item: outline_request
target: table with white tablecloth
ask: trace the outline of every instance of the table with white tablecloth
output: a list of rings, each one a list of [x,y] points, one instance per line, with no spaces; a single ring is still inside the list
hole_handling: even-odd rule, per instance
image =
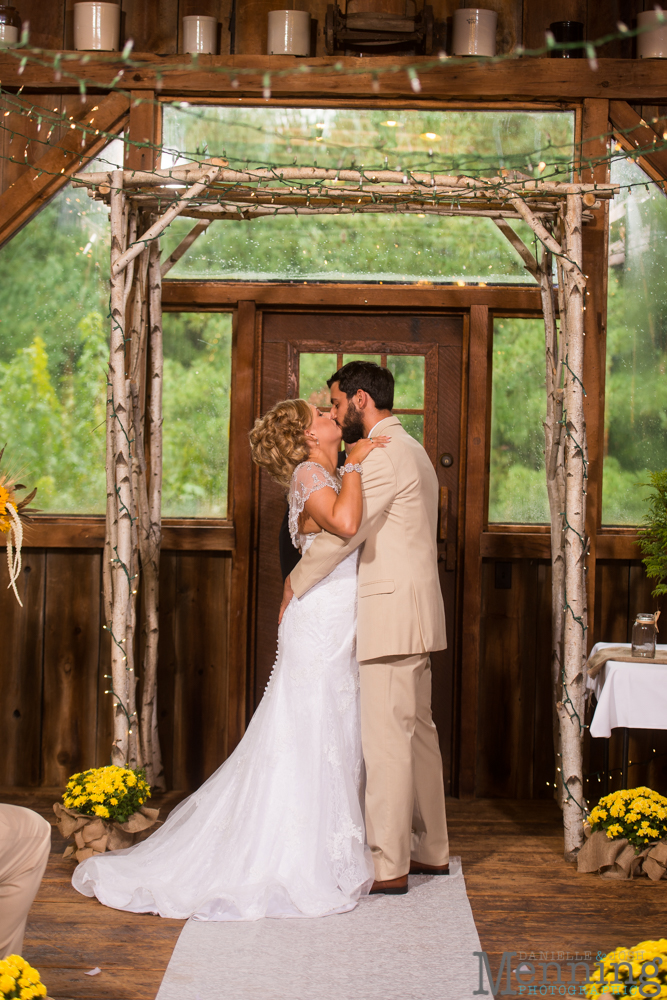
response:
[[[639,663],[609,660],[593,679],[586,674],[586,688],[595,694],[597,704],[590,728],[591,737],[600,738],[610,738],[612,729],[624,728],[623,778],[621,787],[627,787],[628,749],[628,733],[630,729],[667,729],[667,664],[656,663],[647,659]],[[611,645],[626,645],[629,653],[630,644],[599,642],[594,647],[591,654]],[[667,652],[667,644],[658,644],[655,649]]]

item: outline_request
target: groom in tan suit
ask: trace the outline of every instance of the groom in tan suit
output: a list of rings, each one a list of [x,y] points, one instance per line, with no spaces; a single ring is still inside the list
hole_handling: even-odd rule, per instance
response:
[[[359,564],[357,649],[360,671],[362,740],[367,777],[365,816],[368,842],[373,854],[376,880],[371,891],[395,894],[407,893],[407,873],[449,874],[449,860],[442,764],[437,734],[431,713],[431,673],[429,652],[446,648],[445,616],[437,568],[436,533],[438,484],[434,469],[423,447],[403,429],[398,418],[392,415],[394,386],[392,373],[370,362],[352,361],[339,370],[327,381],[331,392],[332,416],[342,429],[345,443],[380,434],[391,438],[386,448],[373,450],[362,465],[364,513],[359,533],[347,541],[322,531],[287,579],[283,607],[293,594],[299,598],[332,571],[349,553],[363,543]]]

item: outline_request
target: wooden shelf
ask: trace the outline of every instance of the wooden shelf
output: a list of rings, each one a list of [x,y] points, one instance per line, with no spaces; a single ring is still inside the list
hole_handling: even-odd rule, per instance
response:
[[[526,57],[494,63],[441,63],[433,67],[434,57],[373,57],[363,61],[369,72],[360,72],[360,59],[347,57],[304,58],[251,55],[221,56],[199,56],[197,69],[193,69],[189,57],[133,53],[132,59],[142,65],[134,68],[121,61],[89,53],[82,65],[78,53],[64,52],[60,73],[54,73],[51,52],[43,57],[45,66],[28,63],[19,75],[20,60],[14,55],[0,54],[0,77],[5,90],[20,87],[61,94],[78,88],[78,75],[86,78],[89,90],[107,90],[118,71],[123,69],[122,87],[132,91],[154,90],[161,76],[160,94],[165,97],[179,96],[257,98],[266,104],[262,97],[264,74],[272,73],[272,99],[300,100],[323,94],[335,99],[365,99],[375,104],[383,98],[405,100],[412,107],[428,101],[515,100],[563,102],[585,98],[628,100],[638,103],[667,103],[667,65],[661,60],[599,59],[597,69],[593,70],[586,59],[555,59]],[[378,91],[372,89],[374,70],[405,65],[417,67],[422,90],[415,96],[407,72],[390,72],[377,76]],[[237,77],[237,87],[232,87],[233,73],[220,73],[220,69],[255,71]],[[356,71],[347,76],[336,72],[337,67]],[[286,76],[275,75],[294,69]]]

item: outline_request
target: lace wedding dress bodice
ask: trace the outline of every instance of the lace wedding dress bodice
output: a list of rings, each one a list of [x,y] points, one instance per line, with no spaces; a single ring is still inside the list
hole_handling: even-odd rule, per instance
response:
[[[314,917],[352,909],[373,883],[373,864],[365,840],[360,797],[363,770],[360,733],[358,666],[355,655],[357,572],[356,551],[302,598],[291,600],[279,628],[277,658],[264,695],[238,748],[202,786],[171,813],[164,825],[145,841],[125,850],[94,856],[78,866],[72,880],[75,889],[112,907],[135,912],[154,912],[166,917],[208,920],[246,920],[264,917]],[[308,496],[317,488],[341,489],[339,480],[314,463],[304,463],[295,470],[289,494],[291,539],[305,551],[315,536],[298,534],[298,521]]]
[[[299,520],[308,499],[312,494],[326,487],[332,488],[336,493],[340,492],[341,484],[340,477],[331,475],[325,468],[318,463],[307,461],[297,466],[292,476],[288,497],[289,511],[289,516],[288,520],[291,539],[295,547],[305,551],[304,544],[308,539],[306,549],[316,534],[300,534],[299,529]]]

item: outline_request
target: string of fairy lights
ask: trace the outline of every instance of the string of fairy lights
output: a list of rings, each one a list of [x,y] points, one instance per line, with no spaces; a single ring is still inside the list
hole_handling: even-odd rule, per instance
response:
[[[87,144],[108,143],[118,139],[117,133],[95,127],[95,113],[100,108],[97,104],[81,121],[55,107],[52,111],[33,105],[26,107],[19,98],[0,87],[0,97],[4,99],[5,109],[0,116],[0,129],[8,134],[7,152],[0,154],[0,158],[15,164],[30,165],[29,152],[33,144],[52,149],[61,147],[50,142],[55,129],[78,130],[81,136],[79,153],[69,149],[62,151],[72,157],[72,165],[67,170],[68,174],[84,167],[89,158],[86,152]],[[596,137],[597,143],[610,145],[607,155],[583,159],[580,145],[574,144],[569,161],[565,161],[560,147],[543,148],[533,152],[533,158],[542,157],[535,170],[540,180],[562,177],[563,173],[585,168],[592,170],[606,161],[610,165],[621,159],[636,161],[646,155],[667,149],[667,140],[653,131],[649,141],[642,144],[632,134],[634,129],[614,130]],[[157,157],[166,156],[177,162],[201,163],[205,158],[200,150],[186,150],[134,139],[125,133],[122,138],[126,153],[130,147],[144,151],[148,149]],[[281,184],[279,171],[285,162],[243,158],[227,155],[228,162],[240,169],[262,169],[275,171],[275,184]],[[487,190],[502,199],[509,197],[504,188],[505,177],[527,176],[522,172],[503,169],[495,182],[487,180]],[[451,171],[458,166],[429,151],[430,175],[435,174],[438,169]],[[47,174],[56,177],[65,173],[65,168],[49,170],[47,166],[38,162],[34,166],[37,177]],[[624,190],[644,186],[648,192],[651,186],[658,186],[647,177],[639,181],[624,182],[622,186]],[[359,167],[362,180],[374,170],[387,168],[389,159],[386,155],[382,164]],[[480,163],[476,168],[458,172],[459,176],[479,177],[490,164]],[[15,138],[22,140],[23,152],[21,157],[14,156],[10,148]],[[119,165],[105,158],[103,152],[97,152],[96,161],[113,169]],[[301,156],[300,166],[317,166],[317,160]],[[617,139],[627,135],[634,145],[626,150]],[[31,122],[37,128],[30,133],[21,127],[21,121]],[[416,171],[408,167],[402,167],[407,179],[411,179]],[[178,109],[197,116],[197,109],[189,106],[185,109]],[[558,155],[549,162],[549,151],[555,148]],[[168,196],[163,191],[162,198],[169,205]],[[347,166],[340,160],[337,169]],[[292,163],[297,162],[297,157],[290,157]],[[313,187],[313,181],[302,184]],[[349,167],[356,166],[353,159]],[[174,191],[173,200],[179,196]],[[11,115],[11,122],[4,121]],[[290,181],[298,186],[300,182]]]

